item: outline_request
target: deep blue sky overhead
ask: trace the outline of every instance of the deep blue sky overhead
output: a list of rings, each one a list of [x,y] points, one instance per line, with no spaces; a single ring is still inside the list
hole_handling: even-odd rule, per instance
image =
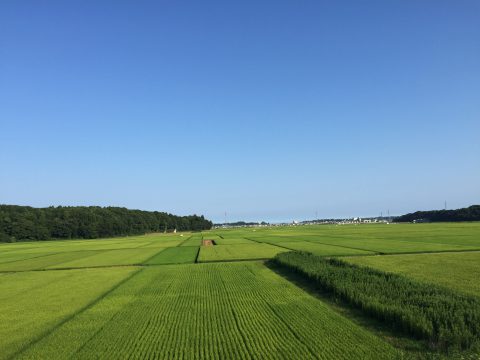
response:
[[[480,202],[480,1],[466,1],[212,1],[37,1],[5,0],[0,2],[0,203],[40,206],[59,205],[112,205],[182,214],[198,213],[220,222],[226,210],[229,220],[288,220],[318,217],[369,216],[388,210],[395,215],[415,210],[441,208],[445,199],[451,209]]]

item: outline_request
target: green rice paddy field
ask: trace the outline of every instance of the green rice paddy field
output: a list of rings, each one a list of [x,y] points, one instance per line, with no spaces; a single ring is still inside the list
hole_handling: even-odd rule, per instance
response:
[[[292,227],[225,229],[189,234],[160,234],[110,239],[30,242],[0,245],[0,359],[94,359],[148,358],[171,359],[384,359],[418,357],[418,352],[412,352],[387,335],[352,317],[347,313],[273,270],[265,261],[281,252],[304,251],[327,257],[341,257],[349,262],[403,275],[422,282],[439,285],[470,296],[480,297],[480,223],[444,223],[440,224],[403,224],[327,225]],[[214,245],[203,245],[205,240],[212,240]]]

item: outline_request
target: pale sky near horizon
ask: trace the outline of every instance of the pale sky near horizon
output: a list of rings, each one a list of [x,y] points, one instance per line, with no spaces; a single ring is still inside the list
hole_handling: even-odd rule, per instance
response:
[[[370,1],[112,1],[28,1],[8,0],[0,2],[0,203],[37,206],[62,205],[108,205],[185,214],[199,213],[216,222],[223,222],[225,210],[229,220],[287,221],[329,217],[375,216],[388,211],[394,215],[419,210],[451,208],[480,204],[480,1]]]

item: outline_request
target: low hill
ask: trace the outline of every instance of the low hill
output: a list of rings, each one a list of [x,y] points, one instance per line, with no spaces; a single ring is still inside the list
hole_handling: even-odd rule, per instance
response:
[[[398,217],[393,221],[398,222],[411,222],[415,221],[428,222],[449,222],[472,221],[480,221],[480,205],[473,205],[466,208],[462,208],[454,210],[442,210],[420,211],[403,215],[403,216]]]

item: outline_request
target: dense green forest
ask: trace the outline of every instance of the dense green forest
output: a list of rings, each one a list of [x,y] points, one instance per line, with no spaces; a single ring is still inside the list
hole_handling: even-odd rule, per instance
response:
[[[480,205],[473,205],[469,207],[453,210],[441,210],[423,211],[419,211],[412,213],[407,214],[396,218],[394,221],[399,222],[412,222],[415,220],[422,220],[432,222],[444,222],[475,221],[480,221]]]
[[[329,293],[353,307],[359,309],[365,314],[389,325],[416,338],[425,340],[428,346],[437,349],[447,350],[454,349],[467,349],[479,345],[480,335],[480,300],[474,297],[458,294],[448,289],[431,284],[421,283],[396,274],[386,273],[382,271],[350,264],[338,259],[327,259],[304,252],[289,252],[277,254],[272,263],[291,272],[297,273],[323,292]]]
[[[153,212],[114,207],[61,207],[35,208],[26,206],[0,205],[0,242],[31,241],[53,239],[68,239],[83,238],[87,239],[117,236],[144,234],[150,232],[156,232],[171,231],[175,228],[179,231],[193,231],[206,230],[212,228],[212,222],[201,216],[194,215],[188,216],[177,216],[162,212]]]

